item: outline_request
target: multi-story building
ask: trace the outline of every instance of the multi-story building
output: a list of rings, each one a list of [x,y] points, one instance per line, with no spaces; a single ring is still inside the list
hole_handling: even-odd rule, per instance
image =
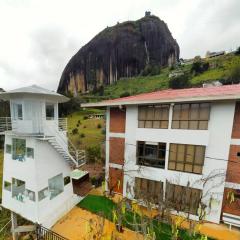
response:
[[[178,208],[181,212],[189,212],[191,218],[198,220],[200,212],[204,211],[206,221],[217,223],[223,221],[240,226],[240,100],[240,85],[229,85],[200,88],[194,88],[174,90],[166,90],[109,100],[97,103],[89,103],[81,105],[85,107],[106,108],[106,179],[109,183],[107,187],[131,199],[138,199],[147,194],[158,202],[160,198],[169,201],[177,201],[189,206]],[[181,200],[185,197],[185,201]]]
[[[12,211],[13,215],[18,214],[34,223],[39,223],[46,227],[50,227],[64,214],[79,202],[81,198],[74,194],[71,178],[71,173],[73,169],[83,163],[83,159],[77,154],[77,150],[72,146],[68,140],[66,133],[67,129],[67,120],[58,117],[58,104],[69,100],[64,96],[50,91],[34,85],[33,86],[21,88],[0,94],[0,99],[6,100],[10,101],[11,118],[2,118],[0,122],[0,130],[5,136],[2,201],[2,206]]]

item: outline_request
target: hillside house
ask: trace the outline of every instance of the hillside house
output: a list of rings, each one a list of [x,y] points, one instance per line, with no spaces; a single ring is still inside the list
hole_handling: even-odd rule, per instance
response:
[[[83,107],[106,108],[106,171],[107,191],[111,188],[116,192],[130,199],[141,199],[141,193],[149,195],[156,199],[166,199],[170,201],[181,201],[184,196],[189,208],[182,206],[180,213],[188,212],[192,219],[199,220],[200,201],[205,205],[205,220],[216,223],[223,221],[240,227],[240,99],[240,85],[229,85],[227,86],[214,86],[202,88],[194,88],[174,90],[171,89],[99,102],[82,104]],[[177,212],[172,208],[173,213]]]
[[[2,206],[12,211],[13,226],[16,218],[16,213],[34,223],[37,223],[49,228],[82,199],[74,193],[71,176],[72,170],[84,163],[84,159],[80,152],[70,143],[67,137],[67,119],[58,117],[58,104],[69,100],[64,96],[34,85],[33,86],[21,88],[7,92],[0,93],[0,99],[10,101],[11,118],[1,118],[0,125],[1,133],[5,135],[4,163],[3,172]]]

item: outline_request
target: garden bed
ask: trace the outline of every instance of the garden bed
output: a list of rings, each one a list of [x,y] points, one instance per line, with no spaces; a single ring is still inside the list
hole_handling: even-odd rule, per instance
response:
[[[96,214],[103,216],[107,219],[111,221],[114,221],[113,216],[113,211],[117,209],[117,204],[115,203],[111,200],[104,196],[88,195],[86,198],[81,201],[78,205],[78,207],[82,208]],[[165,240],[171,240],[172,238],[172,229],[170,225],[165,223],[160,223],[159,221],[155,220],[150,220],[148,226],[146,227],[150,229],[154,229],[154,230],[156,237],[156,239],[160,240],[164,239]],[[124,228],[125,227],[126,227],[134,231],[136,231],[136,229],[134,225],[134,223],[139,223],[140,225],[141,218],[139,215],[130,210],[126,210],[122,224]],[[198,233],[194,237],[189,235],[188,231],[184,229],[180,229],[179,231],[178,238],[180,240],[188,240],[201,239],[201,237]],[[209,237],[208,240],[210,239]]]

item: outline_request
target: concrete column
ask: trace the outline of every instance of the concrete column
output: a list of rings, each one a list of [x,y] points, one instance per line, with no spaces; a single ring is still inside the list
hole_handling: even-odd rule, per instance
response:
[[[18,233],[15,232],[16,228],[18,227],[17,222],[17,215],[13,212],[11,210],[11,215],[12,229],[12,236],[13,240],[18,240]]]

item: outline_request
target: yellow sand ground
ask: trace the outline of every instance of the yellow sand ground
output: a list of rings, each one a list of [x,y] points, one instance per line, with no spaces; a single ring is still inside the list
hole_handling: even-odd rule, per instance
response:
[[[100,239],[98,238],[94,238],[94,234],[102,230],[101,225],[103,223],[100,217],[87,211],[77,207],[75,207],[66,215],[55,224],[52,230],[68,239],[73,240],[85,240]],[[124,229],[123,233],[119,233],[117,232],[114,224],[108,220],[104,220],[103,234],[101,240],[110,240],[112,235],[117,237],[117,239],[122,240],[143,240],[143,236],[139,234],[128,229]]]
[[[71,240],[87,239],[91,240],[91,236],[88,234],[89,228],[86,223],[92,218],[95,222],[101,222],[100,218],[96,215],[89,212],[76,207],[54,225],[53,230],[63,236]],[[226,225],[220,224],[207,223],[203,223],[200,228],[200,233],[219,240],[240,240],[240,231],[235,229],[230,230]],[[119,240],[125,240],[123,239],[132,240],[140,240],[144,238],[140,235],[128,229],[125,229],[123,234],[116,234],[115,226],[111,221],[105,220],[103,239],[109,240],[112,233],[113,233],[119,237]],[[136,207],[140,208],[140,211],[147,216],[152,218],[158,214],[157,210],[148,211],[145,207],[137,206]],[[98,195],[102,195],[102,192],[101,188],[91,190],[90,194]],[[115,194],[112,199],[114,202],[118,202],[122,199],[122,195]],[[186,221],[181,224],[181,228],[189,228],[189,223]],[[173,219],[177,217],[173,215]],[[96,229],[100,227],[99,226],[94,228]]]

